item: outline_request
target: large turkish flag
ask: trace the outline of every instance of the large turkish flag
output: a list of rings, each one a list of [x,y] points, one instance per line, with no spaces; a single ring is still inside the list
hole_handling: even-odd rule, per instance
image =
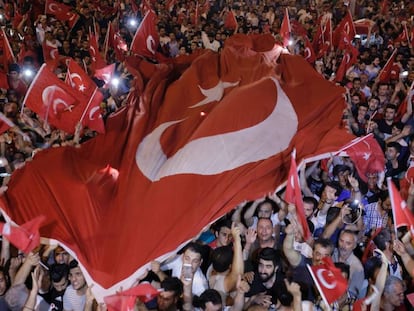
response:
[[[298,161],[323,153],[335,152],[352,138],[339,126],[345,103],[342,95],[343,89],[323,80],[301,56],[281,55],[279,65],[275,60],[274,40],[267,36],[250,36],[236,35],[226,41],[226,46],[220,54],[209,51],[198,57],[182,75],[177,75],[173,66],[154,65],[154,73],[146,84],[141,98],[131,91],[126,107],[107,119],[106,133],[82,144],[80,148],[65,147],[42,151],[22,169],[15,172],[4,197],[4,209],[17,224],[43,214],[47,216],[46,224],[40,228],[41,235],[60,241],[78,258],[89,282],[95,283],[93,290],[97,296],[112,293],[121,286],[128,288],[142,272],[146,263],[176,249],[181,244],[195,236],[207,225],[229,211],[242,201],[259,198],[275,190],[287,177],[292,149],[296,148]]]

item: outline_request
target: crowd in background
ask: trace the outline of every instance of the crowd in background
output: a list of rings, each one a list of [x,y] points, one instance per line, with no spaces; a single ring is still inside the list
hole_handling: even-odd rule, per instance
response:
[[[0,62],[1,71],[7,74],[8,87],[0,89],[0,111],[15,125],[0,135],[0,176],[5,187],[14,170],[19,169],[41,149],[79,144],[97,134],[85,128],[81,137],[59,130],[22,104],[34,75],[24,75],[28,69],[35,73],[45,60],[41,44],[48,42],[57,48],[62,60],[55,67],[55,74],[64,81],[67,69],[63,58],[71,57],[93,78],[94,58],[90,54],[90,32],[94,32],[107,64],[116,63],[116,74],[121,80],[120,85],[105,87],[102,80],[93,79],[105,97],[100,108],[104,119],[124,105],[133,77],[114,49],[104,42],[110,21],[129,47],[145,10],[148,6],[157,13],[158,52],[168,59],[191,54],[200,49],[209,49],[220,52],[227,38],[237,32],[248,34],[270,33],[282,44],[280,29],[287,7],[292,27],[290,53],[306,56],[306,38],[315,38],[322,16],[331,16],[333,28],[339,24],[349,10],[355,20],[366,18],[374,22],[368,33],[356,34],[351,43],[359,52],[355,63],[349,67],[342,79],[337,80],[337,72],[345,54],[345,50],[329,48],[309,64],[326,79],[345,87],[346,106],[342,123],[358,137],[372,133],[384,152],[386,161],[383,172],[373,171],[362,177],[358,175],[355,165],[349,158],[336,156],[328,160],[309,163],[300,175],[306,215],[312,236],[305,240],[303,229],[298,222],[294,208],[283,201],[283,193],[243,204],[214,224],[195,241],[186,246],[172,261],[164,263],[152,262],[148,273],[140,279],[165,290],[146,305],[137,302],[135,309],[181,310],[218,310],[223,307],[239,310],[247,309],[290,310],[328,310],[310,279],[306,264],[319,265],[323,257],[330,256],[348,281],[347,292],[330,306],[335,310],[352,310],[357,300],[374,294],[371,310],[413,310],[406,295],[413,292],[414,250],[409,230],[395,235],[389,195],[385,181],[388,176],[401,188],[409,209],[414,212],[414,187],[411,169],[414,155],[414,124],[412,103],[414,75],[414,2],[353,0],[347,1],[264,0],[228,1],[143,1],[125,0],[81,1],[67,0],[57,1],[71,7],[79,16],[78,22],[72,26],[45,12],[45,1],[0,1],[0,25],[4,30],[17,61],[11,65]],[[3,239],[2,248],[3,267],[0,271],[0,309],[9,310],[80,310],[96,308],[92,294],[77,264],[64,249],[44,246],[25,257]],[[377,78],[395,50],[395,56],[390,77],[386,82]],[[234,14],[237,24],[235,28],[226,26],[229,14]],[[407,39],[400,40],[404,28],[408,30]],[[3,47],[1,58],[7,57]],[[372,284],[379,292],[376,296]]]

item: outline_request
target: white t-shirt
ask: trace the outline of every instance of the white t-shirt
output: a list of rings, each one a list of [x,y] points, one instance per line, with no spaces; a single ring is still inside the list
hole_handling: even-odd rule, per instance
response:
[[[192,287],[192,294],[200,296],[207,288],[208,290],[208,283],[206,278],[202,272],[200,268],[198,268],[195,273],[194,275]],[[172,276],[174,277],[181,278],[182,268],[183,265],[182,256],[177,256],[174,260],[161,266],[162,271],[163,270],[172,270]]]
[[[79,311],[84,310],[84,309],[86,302],[86,295],[79,295],[77,294],[75,289],[73,289],[72,285],[69,285],[66,289],[63,298],[63,309],[67,311],[71,310],[75,311]]]

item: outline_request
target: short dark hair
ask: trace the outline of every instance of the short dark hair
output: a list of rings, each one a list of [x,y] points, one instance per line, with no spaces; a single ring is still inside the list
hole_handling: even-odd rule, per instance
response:
[[[391,234],[389,230],[385,228],[384,228],[374,237],[373,241],[379,250],[380,249],[381,251],[385,250],[387,241],[389,244],[392,240]]]
[[[364,273],[365,279],[370,280],[374,280],[375,272],[379,269],[380,269],[382,265],[382,259],[376,256],[373,256],[368,258],[364,265]]]
[[[341,272],[346,274],[348,276],[345,278],[349,279],[350,275],[350,265],[349,265],[345,263],[339,262],[335,262],[334,264],[336,268],[339,268]]]
[[[317,208],[318,204],[317,200],[313,197],[309,196],[305,196],[304,198],[303,196],[303,202],[305,203],[312,204],[313,206],[313,210],[315,210]]]
[[[272,261],[275,267],[280,266],[281,262],[281,255],[280,251],[269,247],[265,247],[260,250],[257,257],[257,261],[261,260],[259,259],[270,261]]]
[[[389,109],[393,109],[395,112],[397,109],[396,105],[392,104],[388,104],[386,105],[384,110]]]
[[[199,300],[199,304],[198,304],[201,309],[205,310],[206,305],[209,301],[210,302],[214,305],[223,304],[222,299],[220,294],[217,290],[213,289],[207,289],[200,295]]]
[[[325,189],[328,186],[336,190],[335,195],[338,196],[339,196],[342,191],[342,188],[340,184],[338,183],[340,182],[334,181],[330,181],[325,184]]]
[[[170,291],[174,292],[175,297],[180,297],[183,293],[183,284],[179,278],[175,277],[166,277],[160,284],[161,288],[165,290],[163,291]]]
[[[75,259],[74,259],[70,261],[69,264],[69,270],[73,269],[74,268],[79,267],[79,264],[77,260]]]
[[[232,246],[229,245],[225,246],[219,247],[213,250],[211,259],[214,270],[220,273],[226,271],[230,266],[232,262],[233,258],[233,253]]]
[[[389,196],[389,194],[387,190],[382,190],[378,193],[378,197],[383,203]]]
[[[220,219],[212,225],[214,232],[218,232],[224,227],[230,229],[231,229],[232,221],[230,219],[224,218],[222,218]]]
[[[58,282],[62,280],[62,278],[63,278],[67,279],[69,271],[69,266],[66,264],[54,264],[50,267],[50,271],[49,271],[52,282]]]
[[[389,148],[394,148],[398,154],[399,152],[400,154],[402,146],[397,142],[390,142],[388,143],[387,143],[386,147]]]
[[[313,248],[315,248],[316,245],[319,245],[324,248],[330,248],[332,253],[333,249],[334,251],[334,246],[333,242],[329,239],[323,238],[319,238],[315,240]]]
[[[200,254],[201,257],[203,257],[204,251],[203,252],[203,247],[199,244],[195,242],[190,242],[184,247],[182,253],[183,253],[188,250],[190,250],[196,253]]]

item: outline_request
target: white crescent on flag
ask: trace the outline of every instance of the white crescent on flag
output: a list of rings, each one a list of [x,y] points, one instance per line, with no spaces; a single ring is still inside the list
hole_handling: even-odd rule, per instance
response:
[[[311,52],[309,47],[306,47],[304,51],[305,57],[303,58],[307,59],[311,57]]]
[[[155,41],[153,37],[151,36],[153,35],[149,35],[146,40],[147,49],[153,54],[155,55],[155,51],[154,50],[153,45],[155,45]]]
[[[50,3],[48,7],[49,11],[53,13],[60,12],[61,10],[61,8],[55,3]]]
[[[58,108],[56,108],[60,105],[63,105],[65,110],[71,110],[72,105],[68,105],[64,99],[58,96],[60,92],[60,94],[64,95],[65,91],[59,87],[54,85],[45,88],[42,93],[42,99],[44,106],[48,106],[52,105],[52,107],[54,114],[58,114]]]
[[[324,273],[328,273],[328,274],[332,273],[328,270],[323,268],[319,269],[316,272],[317,277],[321,284],[322,285],[326,288],[329,289],[334,289],[336,286],[337,283],[334,279],[331,283],[326,280],[324,276]]]
[[[100,109],[100,107],[98,106],[95,107],[93,107],[89,112],[89,120],[93,121],[93,120],[97,119],[94,117]],[[98,118],[102,118],[101,114],[99,113],[98,116]]]
[[[271,78],[277,90],[277,100],[273,110],[268,117],[261,122],[251,127],[227,133],[195,139],[184,146],[168,159],[164,153],[160,141],[161,137],[165,130],[183,120],[166,122],[160,125],[143,139],[136,150],[136,164],[143,174],[151,181],[157,181],[164,177],[180,174],[189,174],[212,175],[228,171],[249,163],[260,161],[277,154],[288,147],[297,130],[298,124],[298,118],[290,100],[280,86],[279,82],[275,78]],[[276,123],[281,130],[279,134],[274,133]],[[214,160],[211,159],[211,150],[215,155]],[[246,148],[246,142],[250,142],[249,148]],[[242,152],[245,157],[238,157]],[[257,152],[258,148],[262,151]]]

